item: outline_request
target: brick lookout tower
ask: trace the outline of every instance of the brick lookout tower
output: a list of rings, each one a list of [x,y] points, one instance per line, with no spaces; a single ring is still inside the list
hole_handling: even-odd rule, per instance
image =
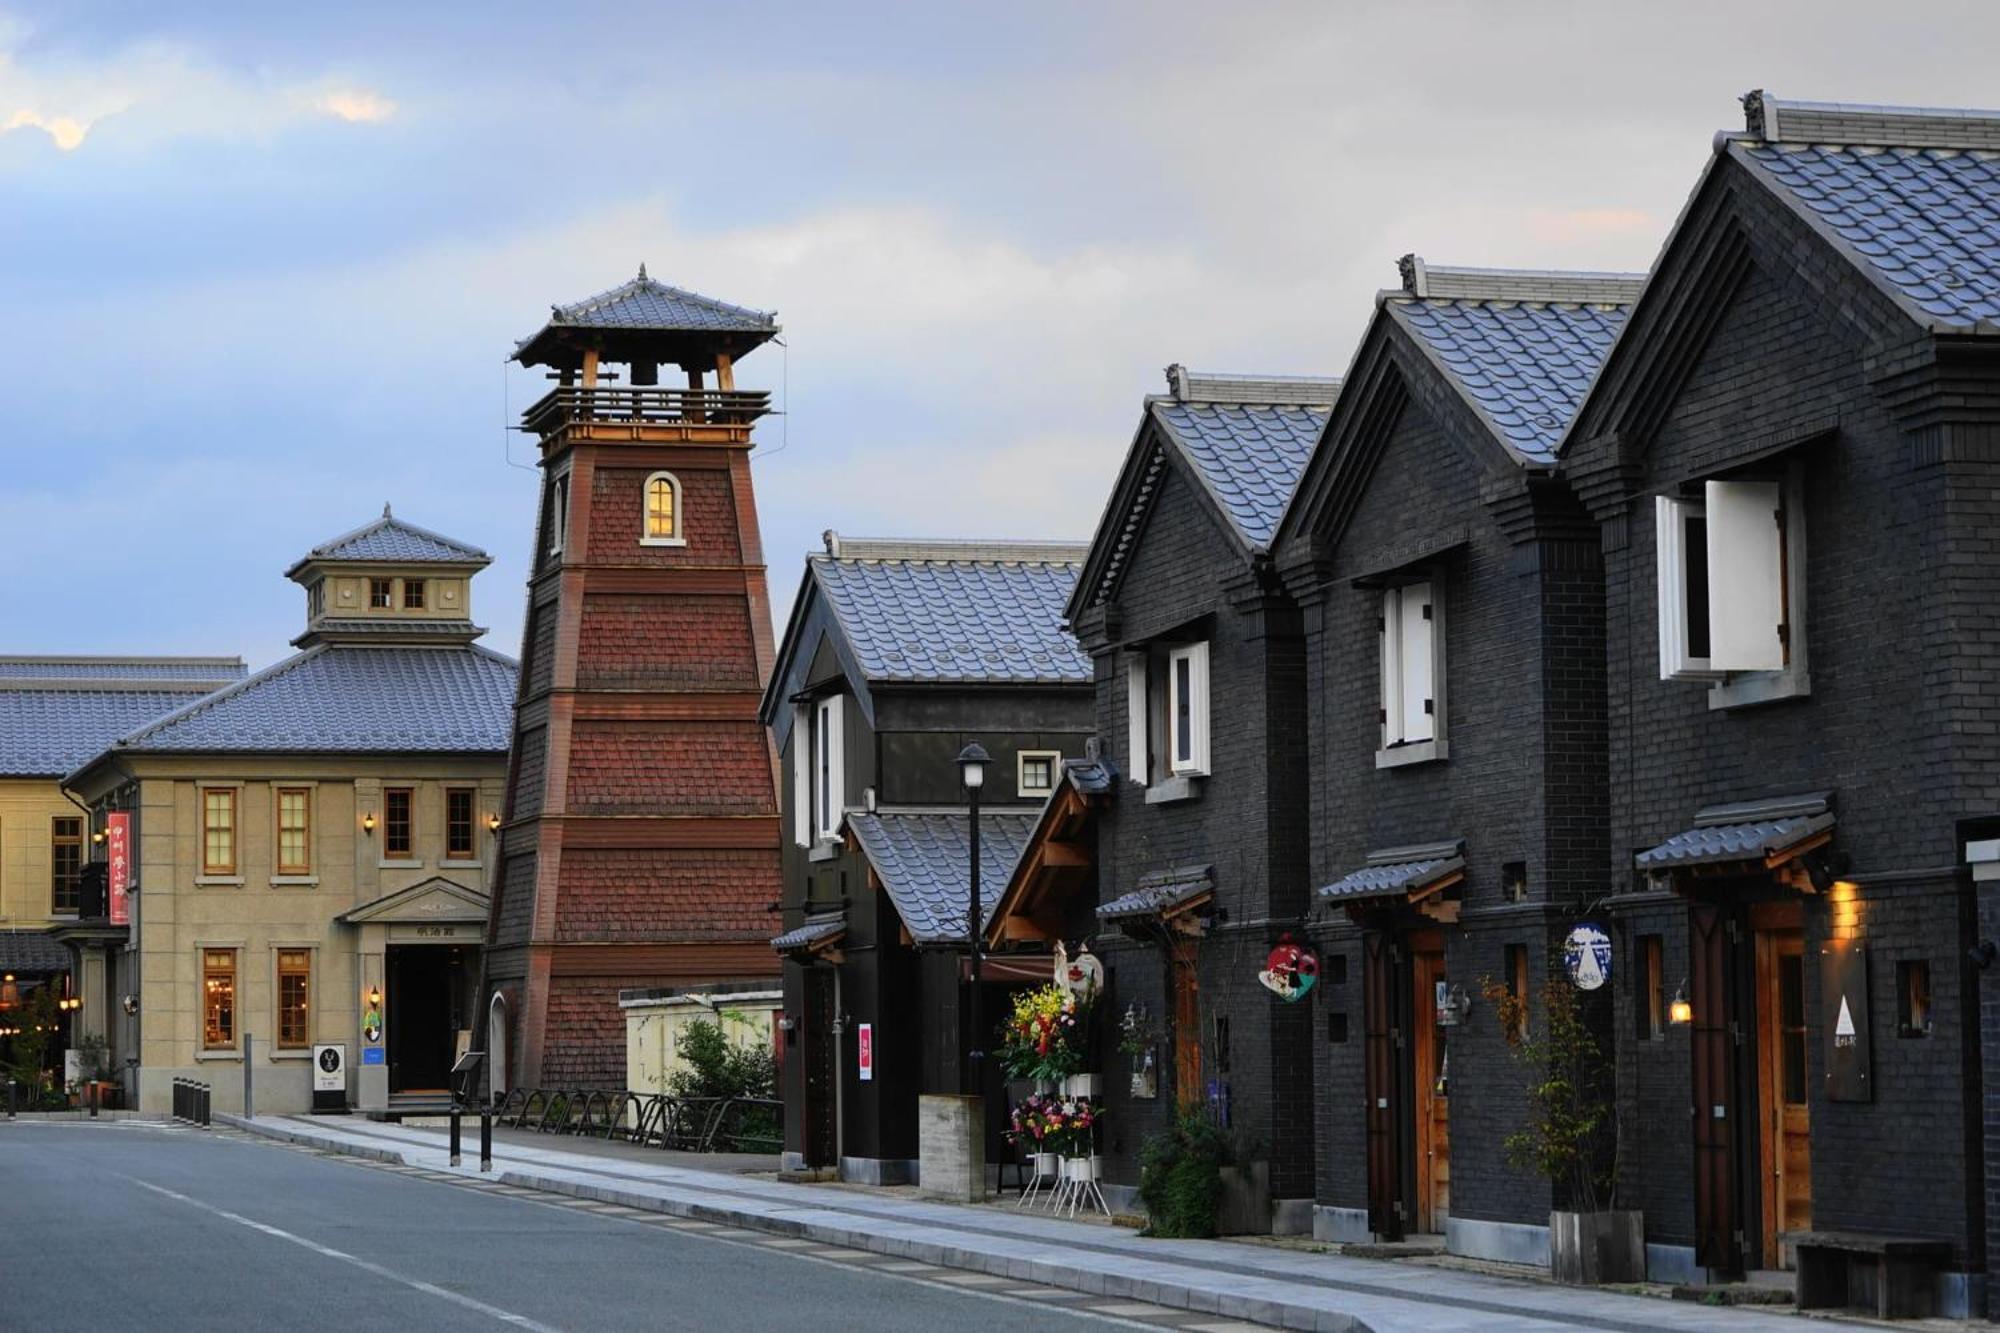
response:
[[[768,905],[780,895],[779,827],[774,757],[757,708],[775,651],[749,462],[752,423],[770,409],[768,393],[735,388],[734,362],[779,333],[774,317],[653,282],[642,268],[634,281],[566,307],[516,348],[513,360],[549,369],[555,387],[523,413],[524,428],[540,438],[542,478],[503,831],[488,936],[486,1008],[494,1087],[625,1088],[627,1058],[620,989],[767,979],[776,984]],[[662,364],[684,371],[685,387],[662,384]]]

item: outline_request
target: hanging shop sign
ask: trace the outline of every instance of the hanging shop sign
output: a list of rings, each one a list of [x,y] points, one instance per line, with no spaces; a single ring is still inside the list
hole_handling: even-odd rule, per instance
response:
[[[1059,940],[1055,946],[1053,979],[1063,990],[1080,1001],[1086,1001],[1097,994],[1103,986],[1104,972],[1102,964],[1086,947],[1081,948],[1073,959],[1068,956],[1065,947]]]
[[[1293,942],[1287,933],[1267,957],[1265,968],[1258,973],[1258,980],[1282,1000],[1289,1003],[1303,999],[1312,989],[1318,979],[1319,961],[1316,953]]]
[[[1868,963],[1866,946],[1854,940],[1829,940],[1822,948],[1822,1028],[1825,1044],[1825,1089],[1829,1101],[1865,1102],[1872,1100],[1870,1069],[1870,1032],[1868,994]]]
[[[1594,991],[1603,987],[1610,979],[1612,971],[1612,944],[1609,934],[1595,922],[1583,922],[1570,931],[1564,944],[1564,964],[1569,980],[1581,991]]]
[[[858,1077],[860,1081],[872,1081],[874,1074],[874,1056],[871,1023],[860,1023],[857,1030],[857,1061]]]
[[[112,811],[106,819],[108,921],[113,925],[128,925],[130,918],[128,895],[131,883],[130,838],[130,813],[125,811]]]

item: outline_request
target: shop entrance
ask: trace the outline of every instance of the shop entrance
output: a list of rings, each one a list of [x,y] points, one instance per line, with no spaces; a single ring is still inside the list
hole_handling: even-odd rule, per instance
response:
[[[1421,1233],[1442,1233],[1449,1210],[1450,1161],[1447,1030],[1438,1023],[1439,1002],[1447,988],[1442,939],[1438,932],[1430,931],[1411,937],[1414,994],[1412,998],[1412,1070],[1414,1123],[1415,1227]]]
[[[835,970],[829,966],[808,966],[803,969],[804,995],[802,1064],[803,1106],[801,1149],[809,1170],[838,1167],[837,1076],[837,1054],[834,1027],[838,1005]]]
[[[1385,1240],[1402,1239],[1408,1232],[1443,1232],[1450,1205],[1450,1145],[1446,1030],[1438,1022],[1438,995],[1447,982],[1442,934],[1434,928],[1399,932],[1373,931],[1364,940],[1365,1082],[1370,1229]]]
[[[1767,904],[1753,911],[1753,925],[1771,924],[1772,928],[1755,931],[1759,1090],[1760,1179],[1767,1183],[1763,1205],[1763,1263],[1768,1267],[1781,1266],[1780,1233],[1811,1228],[1810,1146],[1807,1095],[1807,1046],[1803,984],[1803,940],[1798,902]]]
[[[437,944],[392,944],[386,947],[386,1029],[389,1093],[446,1093],[461,1031],[469,1028],[469,986],[476,981],[476,951],[462,946]]]

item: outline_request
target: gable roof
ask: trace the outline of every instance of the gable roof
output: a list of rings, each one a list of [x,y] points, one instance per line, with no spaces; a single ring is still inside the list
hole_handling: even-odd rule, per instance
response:
[[[341,923],[355,925],[376,921],[483,921],[490,907],[490,898],[487,893],[442,876],[431,876],[417,883],[387,894],[337,915],[334,919]]]
[[[245,678],[246,668],[239,658],[0,656],[0,775],[61,777],[133,729],[180,708],[214,690]]]
[[[916,945],[963,941],[969,904],[970,860],[969,816],[961,812],[921,811],[849,812],[845,827],[866,858]],[[981,911],[983,928],[997,910],[1014,865],[1037,817],[1031,812],[984,811],[981,816]]]
[[[1106,600],[1122,574],[1153,504],[1170,450],[1246,556],[1267,552],[1325,425],[1342,385],[1340,379],[1196,373],[1176,363],[1167,369],[1170,393],[1146,396],[1143,416],[1096,532],[1077,592],[1066,611],[1071,618],[1087,606]]]
[[[774,313],[741,307],[651,279],[642,263],[635,279],[571,303],[552,305],[550,318],[540,331],[517,342],[514,359],[525,364],[548,364],[564,330],[667,335],[715,335],[719,345],[747,350],[781,332]]]
[[[204,697],[116,740],[104,754],[169,752],[424,753],[504,753],[510,744],[518,668],[513,660],[474,644],[441,648],[323,644],[308,649],[234,685]]]
[[[390,506],[385,503],[381,518],[315,546],[286,572],[290,578],[309,565],[323,562],[424,563],[485,566],[491,559],[483,550],[394,517]]]

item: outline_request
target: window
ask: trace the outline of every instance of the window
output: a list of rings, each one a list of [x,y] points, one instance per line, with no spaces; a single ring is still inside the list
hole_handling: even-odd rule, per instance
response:
[[[282,875],[309,875],[312,869],[311,842],[310,788],[279,788],[276,793],[277,831],[276,871]]]
[[[413,794],[410,788],[388,788],[383,792],[384,814],[383,820],[384,838],[384,856],[388,858],[410,858],[413,854],[413,822],[412,818]]]
[[[1045,795],[1053,790],[1058,766],[1062,755],[1057,751],[1019,751],[1017,757],[1017,794],[1022,795]]]
[[[1527,863],[1523,861],[1504,862],[1501,868],[1501,889],[1503,900],[1510,902],[1522,902],[1528,899],[1528,884]]]
[[[303,949],[279,951],[277,959],[278,979],[278,1000],[277,1047],[290,1049],[304,1048],[310,1044],[310,951]]]
[[[818,701],[815,707],[813,766],[815,811],[814,840],[830,839],[836,836],[844,808],[844,754],[842,729],[843,713],[842,696],[837,695]]]
[[[1633,1004],[1636,1037],[1642,1040],[1658,1040],[1664,1038],[1667,1018],[1664,987],[1663,942],[1661,935],[1649,934],[1636,937],[1634,949],[1634,969],[1635,985]]]
[[[1441,663],[1438,608],[1431,579],[1384,590],[1379,621],[1381,751],[1387,753],[1402,747],[1432,744],[1440,739],[1440,712],[1437,687]],[[1408,757],[1438,757],[1429,750]]]
[[[554,478],[550,488],[549,554],[558,554],[563,550],[566,537],[570,475],[566,472]]]
[[[446,853],[447,858],[469,860],[475,858],[475,788],[448,788],[445,793],[446,807]]]
[[[403,607],[410,610],[423,609],[426,603],[425,592],[425,581],[421,579],[404,579],[403,584]]]
[[[1175,774],[1204,774],[1209,768],[1209,736],[1208,645],[1204,642],[1173,649],[1168,656],[1169,687],[1168,714],[1170,771]]]
[[[1720,681],[1734,673],[1780,672],[1795,666],[1802,650],[1803,573],[1802,472],[1795,468],[1787,479],[1705,481],[1701,499],[1659,495],[1655,501],[1660,677],[1667,680]]]
[[[308,588],[309,617],[317,617],[323,614],[325,609],[324,596],[324,580],[315,580]]]
[[[392,605],[392,580],[385,578],[370,578],[369,583],[369,606],[373,609],[389,609]]]
[[[657,472],[649,475],[644,484],[644,506],[641,545],[683,545],[680,483],[671,473]]]
[[[229,788],[205,788],[202,793],[204,850],[203,855],[203,872],[213,875],[230,875],[236,872],[236,790]]]
[[[83,820],[76,816],[57,816],[52,818],[51,835],[51,912],[56,915],[74,915],[80,912],[80,878],[83,859]]]
[[[233,1049],[235,1045],[236,981],[236,949],[203,949],[203,1045],[205,1049]]]
[[[1905,1038],[1928,1038],[1932,1031],[1932,1018],[1930,968],[1927,960],[1900,960],[1896,966],[1898,1002],[1898,1036]]]

